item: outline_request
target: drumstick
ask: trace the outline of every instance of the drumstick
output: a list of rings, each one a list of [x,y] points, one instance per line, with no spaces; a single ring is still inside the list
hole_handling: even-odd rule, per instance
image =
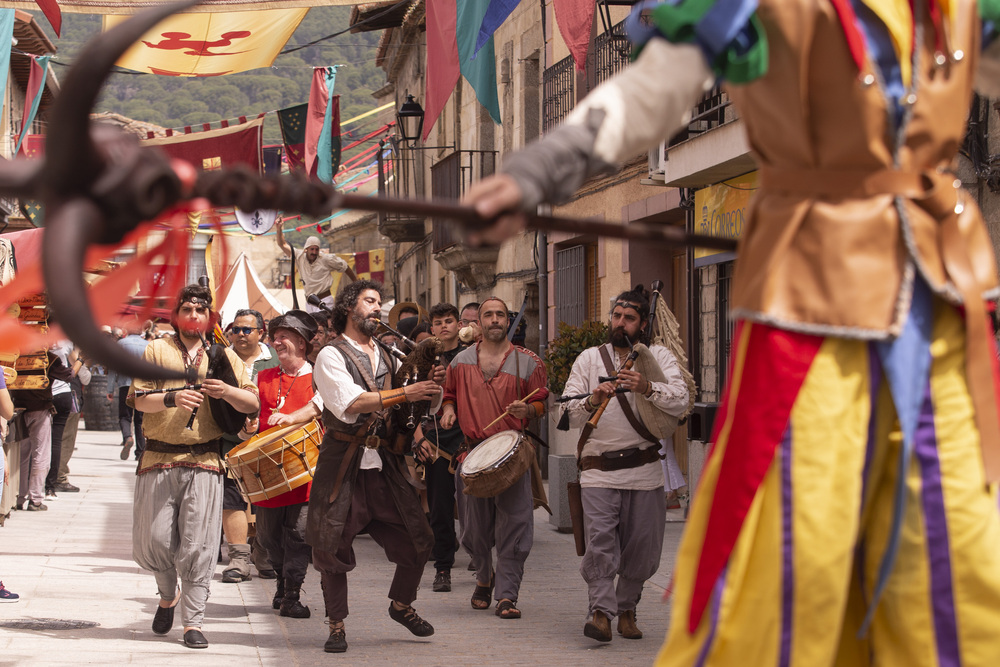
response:
[[[485,427],[483,429],[484,432],[494,425],[502,419],[509,414],[509,410],[507,410]],[[540,388],[536,388],[521,400],[522,402],[526,402],[529,398],[542,389]]]

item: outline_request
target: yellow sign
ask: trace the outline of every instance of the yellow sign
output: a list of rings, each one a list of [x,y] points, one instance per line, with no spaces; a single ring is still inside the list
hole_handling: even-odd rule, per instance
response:
[[[722,238],[735,239],[741,238],[747,222],[750,197],[757,188],[757,172],[755,171],[697,191],[695,195],[695,209],[694,232]],[[696,264],[701,259],[724,253],[719,250],[696,248],[695,253]]]

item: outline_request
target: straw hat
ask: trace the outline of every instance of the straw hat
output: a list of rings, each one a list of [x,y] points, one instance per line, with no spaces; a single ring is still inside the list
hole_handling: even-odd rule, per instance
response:
[[[397,303],[393,306],[388,315],[388,323],[390,327],[396,328],[400,317],[400,313],[404,308],[408,308],[412,310],[416,310],[418,313],[417,317],[418,321],[429,321],[429,316],[426,309],[414,302],[407,301]]]

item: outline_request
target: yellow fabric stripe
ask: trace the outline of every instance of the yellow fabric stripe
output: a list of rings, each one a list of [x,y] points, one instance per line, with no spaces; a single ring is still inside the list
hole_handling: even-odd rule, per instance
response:
[[[913,48],[913,19],[908,0],[863,0],[864,4],[884,23],[892,39],[898,60],[900,64],[902,82],[907,88],[911,85],[912,75],[912,65],[911,56]]]

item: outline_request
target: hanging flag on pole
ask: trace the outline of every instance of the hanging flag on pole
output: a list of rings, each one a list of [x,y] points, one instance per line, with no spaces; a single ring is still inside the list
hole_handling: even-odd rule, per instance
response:
[[[584,71],[586,67],[586,57],[592,31],[596,3],[592,0],[553,0],[553,6],[557,23],[561,34],[574,60],[577,70]]]
[[[14,153],[20,154],[22,143],[28,135],[39,108],[47,77],[50,55],[31,56],[31,66],[22,119],[22,129]]]
[[[308,175],[326,183],[332,182],[333,175],[339,169],[341,148],[339,96],[332,94],[336,73],[336,67],[314,68],[305,130],[305,167]]]
[[[0,91],[6,91],[6,85],[10,69],[10,63],[13,32],[15,20],[15,10],[11,9],[0,9]]]
[[[337,253],[338,256],[346,261],[350,270],[354,270],[358,280],[369,280],[385,283],[385,249],[380,249],[351,253]],[[336,271],[332,272],[333,281],[330,293],[338,293],[341,277],[345,274]]]
[[[116,64],[132,70],[169,76],[200,77],[218,76],[270,66],[309,10],[305,8],[295,9],[276,9],[241,12],[175,14],[159,23],[126,51]],[[126,20],[127,16],[106,15],[103,19],[103,29],[107,30]]]
[[[510,15],[520,2],[520,0],[490,0],[486,9],[486,11],[479,29],[474,51],[476,55],[493,35],[499,27]]]
[[[308,114],[308,103],[298,105],[278,110],[277,114],[286,156],[290,171],[305,171],[305,138],[306,118]]]
[[[427,44],[426,91],[426,103],[423,139],[427,138],[458,81],[459,73],[467,80],[475,92],[479,102],[489,113],[495,123],[501,124],[496,79],[496,63],[493,39],[490,35],[480,50],[476,48],[477,40],[490,0],[427,0],[426,31]]]
[[[426,26],[427,60],[425,80],[425,120],[422,140],[426,140],[461,76],[456,34],[456,22],[457,8],[454,0],[426,0]]]
[[[61,37],[61,11],[57,0],[35,0],[37,5],[42,11],[52,27],[57,37]]]

